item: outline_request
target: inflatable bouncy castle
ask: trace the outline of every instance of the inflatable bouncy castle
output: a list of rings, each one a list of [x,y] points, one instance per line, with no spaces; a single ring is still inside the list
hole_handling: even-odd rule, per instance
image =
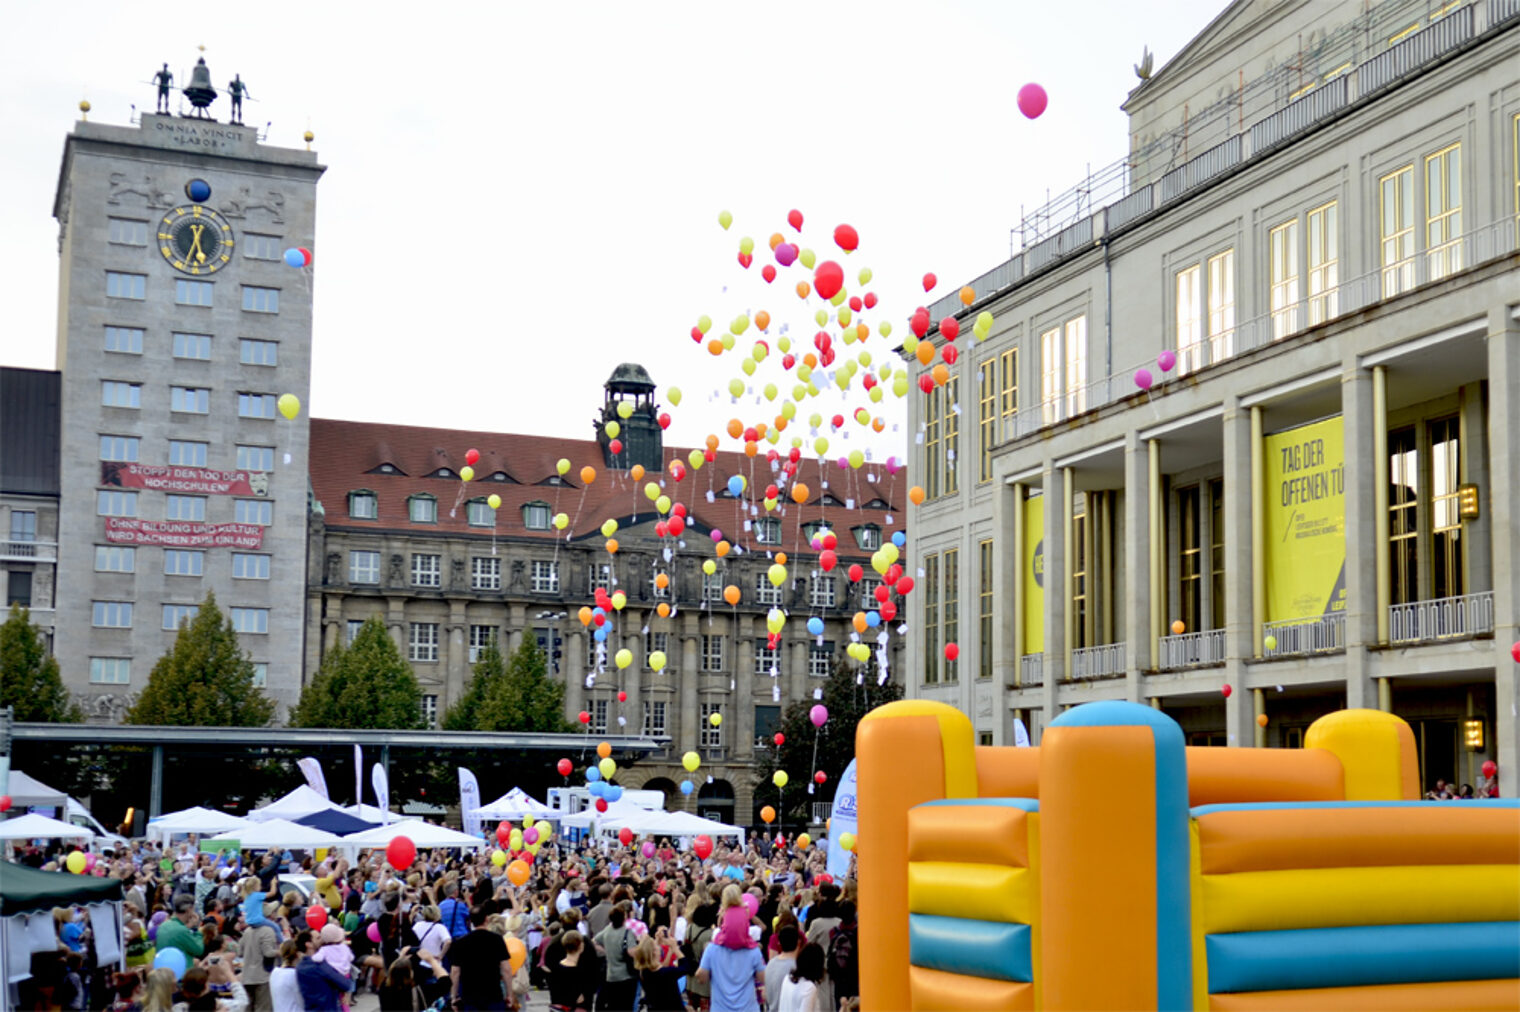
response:
[[[1069,709],[1049,725],[1038,748],[978,747],[968,717],[944,704],[904,700],[873,710],[857,728],[860,986],[864,1012],[899,1010],[1090,1009],[1520,1009],[1520,802],[1504,799],[1441,804],[1419,801],[1415,745],[1407,723],[1382,711],[1348,710],[1324,716],[1309,729],[1303,749],[1187,748],[1179,725],[1158,710],[1128,702],[1096,702]]]

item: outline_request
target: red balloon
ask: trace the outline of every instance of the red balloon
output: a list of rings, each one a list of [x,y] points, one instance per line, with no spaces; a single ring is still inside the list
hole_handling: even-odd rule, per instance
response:
[[[863,576],[863,568],[858,564],[852,564],[847,571],[848,577],[851,582],[859,582]]]
[[[410,868],[416,857],[416,846],[408,836],[396,836],[388,845],[386,851],[387,860],[394,870],[401,871]]]
[[[589,724],[591,718],[589,712],[583,710],[579,712],[577,718],[580,723],[584,725]]]
[[[618,702],[627,702],[627,695],[626,691],[618,691]]]
[[[1512,645],[1511,652],[1512,656],[1516,663],[1520,663],[1520,641],[1518,641]]]
[[[845,420],[843,414],[835,414],[831,420],[832,427],[836,429],[843,427]]]
[[[947,344],[942,348],[942,357],[946,365],[954,365],[958,357],[958,353],[955,347]]]
[[[604,813],[607,811],[608,805],[607,801],[603,798],[596,798],[595,804],[596,810],[600,813]]]
[[[844,279],[843,270],[839,264],[833,261],[824,261],[816,267],[814,278],[814,287],[820,297],[826,300],[832,299],[842,288]]]
[[[790,370],[795,365],[796,359],[795,355],[788,353],[782,357],[782,363],[784,370]]]
[[[940,322],[940,333],[944,336],[947,341],[953,341],[959,336],[959,323],[957,319],[952,316],[943,318]]]
[[[671,536],[680,537],[685,529],[685,520],[680,516],[673,516],[667,521],[667,526]]]
[[[567,758],[563,758],[557,762],[557,770],[563,776],[569,776],[573,769],[573,764],[571,760]]]
[[[958,660],[959,652],[959,648],[957,643],[947,643],[944,649],[944,653],[947,660],[952,661]]]
[[[703,454],[705,461],[710,463],[716,461],[716,450],[712,449],[707,449]]]
[[[615,456],[621,454],[623,447],[622,440],[614,438],[610,441],[608,448],[611,453]]]
[[[309,249],[304,247],[298,247],[299,252],[301,253],[304,259],[304,266],[310,266],[313,261],[313,255]]]
[[[1493,777],[1497,772],[1497,765],[1495,761],[1491,760],[1485,760],[1481,766],[1481,772],[1486,777]]]
[[[634,834],[630,828],[625,826],[619,830],[618,839],[622,845],[627,846],[633,842]]]
[[[673,505],[671,510],[673,517],[678,517],[683,519],[687,517],[688,513],[686,506],[682,503],[676,501]]]
[[[668,429],[672,421],[672,419],[669,413],[661,413],[658,417],[658,423],[662,429]]]
[[[11,796],[5,795],[0,797],[0,813],[8,812],[13,803]]]
[[[866,310],[872,309],[877,305],[878,299],[874,293],[869,292],[864,296],[863,303]]]
[[[787,216],[788,223],[796,230],[800,232],[803,224],[803,216],[799,209],[791,209]]]
[[[930,324],[930,318],[927,310],[920,308],[910,317],[910,328],[917,337],[922,338],[926,335]]]
[[[881,604],[878,610],[881,618],[884,622],[891,622],[897,615],[897,607],[892,601],[886,601]]]
[[[825,783],[827,779],[827,774],[822,770],[815,772],[814,777],[815,782],[819,784]]]
[[[695,343],[700,344],[704,341],[704,336],[700,328],[693,326],[690,332],[691,337]]]
[[[937,285],[937,279],[934,273],[926,273],[923,277],[923,287],[926,292],[931,290]]]
[[[853,296],[848,300],[848,304],[852,312],[860,312],[863,308],[863,303],[860,297],[856,296]]]
[[[931,374],[925,374],[920,377],[919,384],[922,391],[926,394],[932,393],[935,387],[935,382]]]
[[[772,283],[777,275],[776,267],[770,264],[765,264],[762,269],[762,277],[766,283]]]
[[[673,479],[679,482],[683,479],[686,473],[686,467],[679,462],[673,462],[671,466],[670,471]]]
[[[1230,697],[1233,690],[1230,684],[1227,683],[1222,686],[1221,691],[1222,695],[1226,698]]]
[[[699,835],[694,841],[693,850],[700,859],[705,861],[711,854],[713,850],[713,843],[710,837],[706,835]]]
[[[752,263],[753,258],[751,254],[743,253],[741,252],[738,256],[738,261],[743,268],[747,269]]]
[[[788,456],[789,462],[796,463],[800,460],[801,454],[801,449],[794,447],[789,450]]]
[[[826,572],[832,571],[837,565],[837,554],[833,551],[826,549],[819,554],[819,562],[822,569]]]
[[[907,596],[914,588],[915,584],[913,578],[909,576],[904,576],[896,582],[895,589],[899,595]]]
[[[1030,83],[1022,86],[1017,94],[1017,104],[1022,114],[1031,119],[1038,118],[1045,110],[1048,103],[1048,97],[1044,89],[1038,83]]]
[[[836,244],[847,252],[851,252],[858,248],[859,239],[857,231],[851,226],[847,224],[841,224],[835,228],[834,237]]]
[[[510,826],[505,822],[500,822],[496,828],[495,835],[498,842],[504,847],[508,844],[511,834]]]
[[[472,448],[467,450],[465,457],[466,464],[473,466],[479,461],[480,455],[477,449]]]
[[[889,599],[891,591],[885,584],[878,584],[874,591],[874,596],[878,602],[885,602]]]
[[[885,582],[894,586],[901,577],[903,573],[901,565],[895,563],[889,567],[884,575]]]
[[[305,914],[306,923],[314,931],[320,931],[328,920],[327,908],[319,903],[307,908]]]
[[[837,548],[838,540],[836,535],[831,531],[822,536],[821,543],[823,548],[829,550],[833,550]]]
[[[778,747],[782,746],[785,741],[785,737],[783,733],[777,732],[773,737],[774,744]]]

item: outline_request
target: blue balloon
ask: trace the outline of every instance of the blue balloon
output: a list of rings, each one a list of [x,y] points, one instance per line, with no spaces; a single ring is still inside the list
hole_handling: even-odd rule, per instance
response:
[[[607,784],[604,793],[605,799],[610,802],[614,802],[620,799],[623,794],[623,789],[620,785],[612,784]]]
[[[602,775],[599,769],[594,765],[590,765],[586,767],[585,774],[588,784],[602,779]]]
[[[290,248],[284,251],[283,258],[285,263],[292,268],[300,268],[305,266],[305,260],[304,256],[298,248]]]
[[[694,784],[689,780],[683,780],[680,785],[680,789],[683,795],[690,795],[694,790]]]
[[[808,619],[806,626],[809,633],[816,636],[824,633],[824,624],[821,618],[815,616]]]
[[[728,480],[727,487],[730,495],[737,497],[741,495],[744,489],[744,480],[742,476],[738,475],[733,475]]]
[[[891,541],[895,547],[901,548],[905,546],[906,538],[903,532],[894,532],[891,536]]]
[[[603,626],[596,629],[594,633],[594,638],[596,642],[606,642],[608,635],[608,631],[606,626]]]
[[[881,622],[881,618],[879,612],[873,610],[866,613],[866,620],[869,627],[874,628],[879,626]]]
[[[174,975],[175,979],[179,980],[188,968],[188,960],[186,954],[181,950],[173,947],[158,950],[153,961],[153,968],[158,969],[169,969]]]
[[[605,617],[607,613],[604,608],[599,607],[593,608],[593,616],[601,617]]]
[[[594,797],[605,797],[608,786],[609,785],[599,779],[592,780],[588,774],[588,782],[587,787],[588,793]]]

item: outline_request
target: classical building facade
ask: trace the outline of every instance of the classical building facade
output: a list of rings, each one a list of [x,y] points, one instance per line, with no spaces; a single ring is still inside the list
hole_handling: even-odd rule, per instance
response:
[[[381,616],[423,685],[425,714],[435,723],[466,686],[478,650],[492,639],[508,651],[536,636],[565,687],[565,715],[590,714],[589,734],[641,733],[671,739],[666,751],[619,776],[624,786],[662,789],[675,801],[686,750],[704,757],[694,801],[701,811],[752,822],[752,759],[769,740],[785,704],[812,696],[856,632],[854,613],[876,606],[872,555],[902,524],[904,476],[876,467],[823,471],[810,461],[799,475],[811,488],[809,501],[766,511],[761,500],[784,460],[723,451],[699,469],[688,466],[692,449],[664,447],[650,378],[642,367],[625,363],[611,375],[591,440],[313,419],[310,481],[316,498],[311,518],[305,671],[309,680],[327,650],[354,635],[367,617]],[[625,608],[612,611],[602,649],[578,613],[594,603],[596,589],[626,594]],[[660,537],[648,484],[687,508],[683,535]],[[888,634],[883,652],[861,674],[871,681],[896,672],[902,638]],[[821,571],[811,537],[828,530],[836,535],[838,567]],[[767,616],[776,607],[790,616],[774,649],[768,644]],[[779,551],[787,554],[788,579],[778,587],[768,577]],[[601,527],[616,519],[618,550],[610,554]],[[748,488],[737,498],[726,489],[731,475],[745,475]],[[471,482],[460,480],[470,448],[479,452]],[[614,661],[619,649],[630,650],[634,662],[620,670]],[[850,582],[850,566],[859,564],[870,578]],[[713,530],[733,547],[719,558]],[[805,628],[812,616],[825,623],[821,636]],[[667,657],[662,671],[649,663],[656,651]],[[737,606],[724,599],[730,586],[740,591]],[[597,472],[589,484],[580,474],[587,465]],[[877,648],[877,629],[864,638]]]
[[[300,687],[305,586],[308,428],[303,414],[289,421],[276,408],[281,394],[307,400],[312,325],[310,276],[283,261],[286,249],[313,247],[316,187],[323,170],[312,151],[267,146],[254,128],[197,118],[143,114],[132,127],[80,121],[65,142],[54,209],[59,225],[60,276],[57,363],[62,375],[57,625],[70,631],[54,645],[66,684],[83,702],[92,720],[118,721],[183,623],[211,591],[236,624],[270,694],[284,707],[295,701]]]
[[[976,305],[946,299],[931,316],[993,314],[990,338],[962,355],[951,385],[914,400],[911,420],[924,437],[916,461],[928,499],[910,513],[913,555],[926,573],[910,636],[910,695],[947,700],[973,713],[986,741],[1004,743],[1020,718],[1034,734],[1066,706],[1106,697],[1147,701],[1177,717],[1195,744],[1297,746],[1314,717],[1345,706],[1388,709],[1411,722],[1420,745],[1422,781],[1478,782],[1482,761],[1496,758],[1510,790],[1520,769],[1520,668],[1509,654],[1520,633],[1520,534],[1510,509],[1520,495],[1520,168],[1520,5],[1512,1],[1285,4],[1238,0],[1128,98],[1131,156],[1026,226],[1023,252],[975,281]],[[944,658],[948,640],[960,642],[959,662]]]

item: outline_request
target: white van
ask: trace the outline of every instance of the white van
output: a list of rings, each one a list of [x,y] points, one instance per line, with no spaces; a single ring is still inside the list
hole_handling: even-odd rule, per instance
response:
[[[96,847],[103,849],[108,847],[115,850],[123,850],[127,848],[128,842],[123,836],[106,831],[86,808],[74,798],[68,797],[66,822],[89,831],[96,835]]]

